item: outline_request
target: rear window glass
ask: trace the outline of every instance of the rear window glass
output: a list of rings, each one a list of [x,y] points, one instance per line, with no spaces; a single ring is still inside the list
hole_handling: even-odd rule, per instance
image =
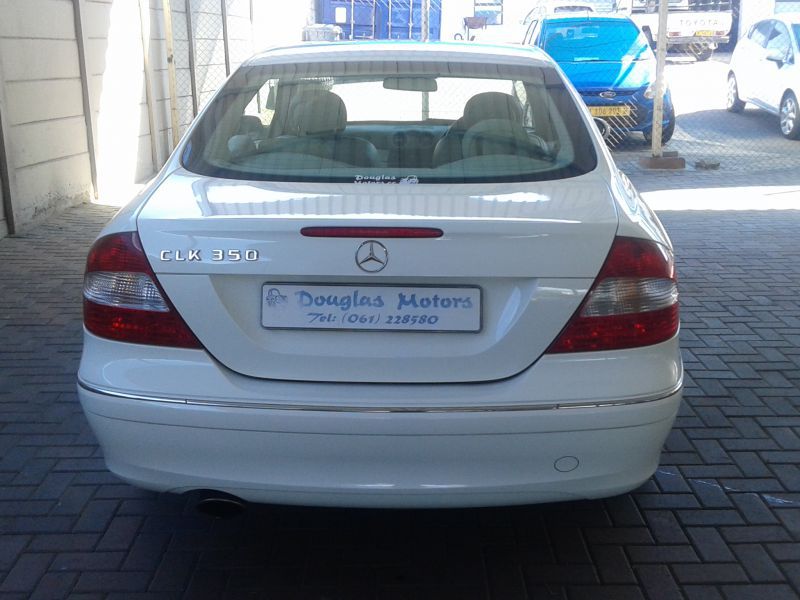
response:
[[[598,163],[593,144],[576,105],[555,69],[543,67],[506,67],[498,65],[424,62],[351,61],[332,63],[243,67],[232,77],[201,118],[182,156],[185,167],[193,172],[218,177],[251,180],[380,183],[435,183],[549,180],[576,176],[593,170]]]
[[[644,60],[652,57],[651,50],[646,38],[635,24],[627,20],[604,21],[576,20],[547,22],[543,34],[544,49],[556,62],[590,62],[630,60]]]

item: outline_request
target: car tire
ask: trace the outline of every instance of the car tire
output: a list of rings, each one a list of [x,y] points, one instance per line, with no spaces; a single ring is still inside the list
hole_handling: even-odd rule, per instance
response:
[[[796,140],[800,137],[800,108],[796,97],[793,92],[787,92],[781,101],[779,114],[780,118],[780,125],[783,136],[789,139]]]
[[[726,108],[729,112],[738,113],[742,112],[745,107],[745,102],[740,99],[738,91],[738,84],[734,74],[730,73],[728,77],[728,83],[726,104]]]
[[[673,109],[668,116],[668,124],[662,128],[662,144],[668,143],[673,137],[676,125],[676,119]],[[645,131],[643,133],[645,140],[648,144],[652,144],[652,135],[651,131]]]
[[[627,132],[611,128],[604,140],[607,146],[610,150],[614,150],[618,149],[626,143],[629,140]]]

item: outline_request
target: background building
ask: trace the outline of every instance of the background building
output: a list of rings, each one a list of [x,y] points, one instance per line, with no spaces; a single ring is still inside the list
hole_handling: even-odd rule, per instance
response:
[[[107,203],[125,203],[140,185],[156,173],[197,112],[224,81],[228,73],[253,52],[270,46],[301,42],[307,24],[338,24],[344,37],[391,39],[420,39],[422,0],[0,0],[0,151],[0,236],[20,229],[58,209],[98,198]],[[430,38],[446,40],[475,38],[480,41],[518,42],[525,33],[522,22],[537,0],[431,0]],[[800,0],[732,0],[736,31],[742,36],[753,22],[775,12],[800,11]],[[168,28],[174,45],[176,129],[173,133],[168,61]],[[580,3],[611,4],[610,0],[584,0]]]
[[[0,0],[0,141],[0,236],[21,229],[55,210],[101,197],[104,201],[122,203],[163,165],[173,146],[164,6],[168,6],[175,57],[179,138],[196,113],[237,65],[255,50],[272,45],[300,42],[304,25],[314,21],[313,0],[109,0]]]

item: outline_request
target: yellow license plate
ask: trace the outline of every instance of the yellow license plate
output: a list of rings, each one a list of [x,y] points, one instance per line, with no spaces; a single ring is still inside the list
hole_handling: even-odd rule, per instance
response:
[[[695,36],[700,37],[710,37],[714,36],[714,31],[708,30],[701,30],[695,32]]]
[[[595,106],[589,107],[593,117],[623,117],[630,116],[631,112],[631,107],[623,105],[621,106]]]

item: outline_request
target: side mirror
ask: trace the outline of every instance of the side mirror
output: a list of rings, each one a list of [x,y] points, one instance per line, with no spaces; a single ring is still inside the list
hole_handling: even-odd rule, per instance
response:
[[[780,67],[785,61],[786,63],[787,53],[778,49],[772,49],[767,52],[766,56],[766,60],[777,63]]]

